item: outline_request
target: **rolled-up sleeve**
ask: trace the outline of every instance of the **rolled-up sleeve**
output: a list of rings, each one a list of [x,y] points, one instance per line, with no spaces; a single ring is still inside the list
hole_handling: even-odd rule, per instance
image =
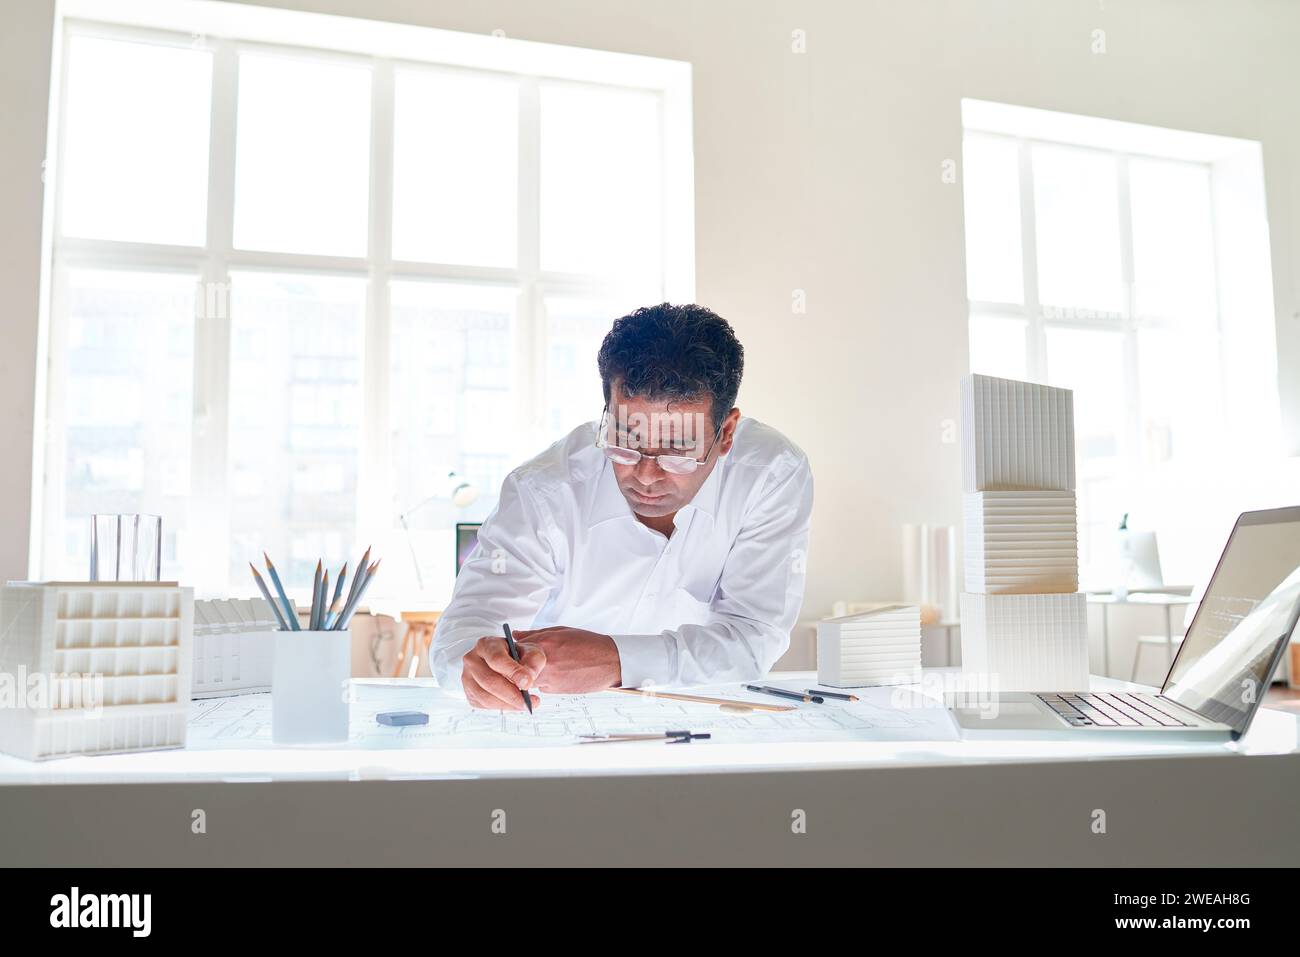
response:
[[[813,478],[806,458],[799,454],[792,467],[770,476],[729,553],[705,624],[686,624],[654,635],[612,635],[620,653],[623,686],[680,685],[751,680],[765,675],[789,646],[791,630],[796,623],[804,595],[809,530],[813,503]]]
[[[555,551],[552,539],[554,524],[540,500],[513,473],[504,481],[496,508],[479,529],[476,546],[457,577],[453,598],[439,619],[432,644],[432,670],[442,688],[459,689],[463,656],[484,636],[501,634],[502,623],[510,623],[512,627],[528,627],[546,600],[557,578]]]

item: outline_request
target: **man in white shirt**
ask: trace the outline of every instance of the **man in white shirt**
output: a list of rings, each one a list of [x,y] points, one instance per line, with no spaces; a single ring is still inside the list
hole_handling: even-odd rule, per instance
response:
[[[439,620],[433,644],[433,668],[444,688],[460,684],[473,707],[522,711],[521,690],[578,694],[619,686],[675,685],[758,679],[786,650],[801,603],[814,484],[805,454],[775,430],[741,414],[735,403],[743,368],[743,350],[728,322],[702,306],[663,304],[638,310],[616,321],[598,353],[607,409],[598,423],[586,423],[505,478],[496,508],[479,529],[477,547],[460,571],[452,600]],[[508,622],[519,645],[520,662],[512,660],[501,629]]]

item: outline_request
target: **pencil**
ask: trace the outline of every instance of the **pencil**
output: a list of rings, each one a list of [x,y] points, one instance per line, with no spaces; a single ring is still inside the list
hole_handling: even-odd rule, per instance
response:
[[[309,615],[309,630],[318,630],[319,624],[317,617],[317,613],[318,601],[321,588],[322,576],[322,563],[318,559],[318,564],[314,576],[311,605]]]
[[[348,564],[345,562],[338,576],[335,587],[332,601],[330,605],[324,626],[324,630],[331,630],[332,623],[336,618],[338,612],[341,608],[342,589],[347,576]]]
[[[724,711],[738,713],[757,711],[776,712],[786,712],[798,710],[792,707],[740,700],[710,697],[637,688],[620,688],[609,688],[608,690],[627,694],[640,695],[694,703],[716,705]]]
[[[325,630],[325,620],[327,615],[329,599],[329,591],[330,575],[328,569],[326,568],[323,576],[319,599],[319,606],[317,615],[318,619],[318,630]]]
[[[362,598],[367,590],[382,559],[373,562],[369,567],[358,573],[358,578],[363,574],[365,576],[356,593],[345,607],[339,620],[336,624],[334,630],[342,630],[347,627],[360,604]]]
[[[264,557],[270,577],[283,604],[286,617],[292,630],[300,632],[301,628],[295,607],[288,598],[276,569],[268,554],[264,550]]]
[[[509,624],[505,622],[502,627],[510,656],[516,663],[520,662],[520,655]],[[529,693],[526,689],[520,689],[520,693],[529,713],[532,714],[533,710]]]
[[[335,598],[326,616],[323,630],[334,630],[333,625],[338,619],[342,605],[342,596]]]
[[[824,704],[824,698],[814,695],[808,695],[798,692],[764,686],[747,684],[743,687],[752,692],[768,694],[776,696],[809,703]]]
[[[805,693],[809,695],[817,695],[847,701],[856,702],[860,700],[858,696],[851,694],[847,694],[817,689],[806,689]]]
[[[371,546],[368,546],[359,563],[353,576],[353,580],[344,603],[344,613],[345,613],[355,597],[358,589],[366,575]]]
[[[290,629],[281,610],[271,595],[262,577],[254,565],[250,562],[250,567],[256,583],[261,593],[269,605],[276,619],[280,626],[281,630],[288,631]]]

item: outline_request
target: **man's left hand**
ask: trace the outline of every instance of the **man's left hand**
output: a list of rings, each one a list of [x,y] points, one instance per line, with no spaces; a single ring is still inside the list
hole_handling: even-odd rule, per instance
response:
[[[621,682],[621,662],[616,644],[610,636],[572,627],[553,626],[536,630],[517,630],[513,633],[523,652],[528,645],[536,646],[544,653],[546,662],[537,679],[537,687],[541,692],[560,693],[586,693],[619,686]]]

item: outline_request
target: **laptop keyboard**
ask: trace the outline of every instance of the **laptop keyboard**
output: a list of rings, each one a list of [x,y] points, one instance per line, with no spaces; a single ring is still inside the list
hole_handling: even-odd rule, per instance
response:
[[[1099,726],[1121,727],[1186,727],[1191,725],[1172,714],[1158,696],[1116,692],[1112,693],[1046,693],[1035,695],[1069,724],[1076,727]]]

